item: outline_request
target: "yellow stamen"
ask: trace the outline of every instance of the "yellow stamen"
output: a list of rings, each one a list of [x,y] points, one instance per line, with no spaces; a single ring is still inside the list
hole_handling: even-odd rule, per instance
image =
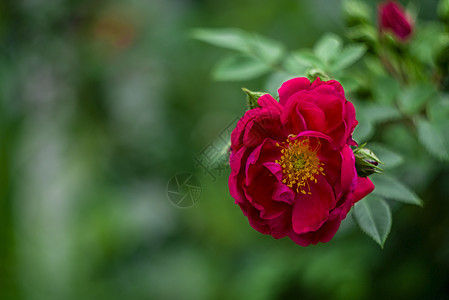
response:
[[[315,149],[312,149],[309,144],[310,143],[308,138],[300,140],[299,139],[293,140],[289,138],[281,144],[276,143],[276,146],[280,147],[282,155],[279,160],[274,161],[281,166],[283,171],[283,178],[282,182],[291,188],[296,185],[296,192],[304,194],[311,194],[310,189],[309,180],[310,180],[317,184],[317,179],[315,175],[325,175],[323,166],[325,165],[319,161],[317,153],[320,147],[319,141]],[[307,192],[305,188],[307,185]]]

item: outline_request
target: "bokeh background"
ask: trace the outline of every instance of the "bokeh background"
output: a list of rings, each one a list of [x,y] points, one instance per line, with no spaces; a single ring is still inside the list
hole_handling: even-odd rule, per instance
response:
[[[191,39],[188,30],[197,27],[238,27],[280,40],[292,49],[311,46],[326,30],[342,35],[344,28],[339,1],[313,0],[246,0],[215,1],[211,0],[97,0],[0,0],[0,299],[371,299],[449,299],[449,167],[426,155],[418,170],[435,170],[425,184],[415,188],[425,202],[424,208],[405,206],[395,209],[392,231],[383,250],[357,228],[349,216],[332,242],[303,248],[286,239],[277,240],[254,231],[228,193],[227,184],[228,168],[214,179],[195,164],[195,157],[243,112],[245,99],[241,86],[258,91],[263,85],[263,78],[246,82],[214,82],[209,75],[212,67],[225,51]],[[193,173],[201,183],[200,199],[193,207],[181,209],[170,203],[167,194],[169,179],[181,172]],[[435,19],[437,1],[413,1],[422,20]],[[401,130],[396,138],[407,143],[417,142]],[[414,161],[406,157],[405,165],[413,166]],[[375,9],[376,1],[365,1]]]

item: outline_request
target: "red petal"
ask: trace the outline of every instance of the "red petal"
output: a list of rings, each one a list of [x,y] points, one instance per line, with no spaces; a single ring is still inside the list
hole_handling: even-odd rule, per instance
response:
[[[260,113],[255,116],[252,120],[248,122],[245,128],[243,136],[243,144],[248,147],[253,147],[258,145],[263,142],[263,140],[269,137],[273,138],[275,141],[280,136],[282,136],[282,130],[280,120],[280,111],[273,109],[260,109]]]
[[[243,177],[244,173],[243,170],[239,170],[242,168],[242,162],[245,161],[248,156],[248,152],[245,147],[239,150],[239,151],[231,153],[230,160],[231,173],[228,181],[230,193],[232,197],[236,200],[236,203],[243,203],[247,201],[241,186],[244,179]]]
[[[294,78],[283,83],[281,87],[280,87],[278,91],[279,95],[279,103],[284,106],[288,103],[288,98],[289,100],[290,96],[299,91],[304,90],[309,90],[310,88],[310,82],[307,78],[303,77],[297,77],[299,78]]]
[[[276,177],[278,181],[281,181],[282,179],[283,174],[282,169],[280,165],[274,162],[266,162],[262,164]]]
[[[329,242],[333,237],[337,231],[341,223],[341,220],[337,218],[329,221],[323,224],[323,226],[317,231],[304,234],[297,234],[292,232],[287,236],[291,239],[297,244],[303,246],[307,246],[311,244],[316,244],[319,242]]]
[[[259,108],[255,109],[252,109],[247,111],[244,115],[237,123],[236,128],[232,131],[231,136],[231,147],[233,151],[236,151],[240,149],[243,145],[243,135],[245,131],[245,129],[249,122],[253,120],[260,112]]]
[[[319,107],[312,103],[308,102],[302,102],[299,106],[299,110],[304,119],[305,122],[307,127],[307,130],[311,130],[323,132],[325,128],[326,120],[327,122],[324,112]]]
[[[288,105],[284,109],[281,115],[281,122],[283,126],[285,134],[288,136],[290,134],[295,134],[308,129],[307,128],[306,123],[303,117],[299,111],[299,106],[298,101],[289,101]]]
[[[295,233],[300,234],[318,230],[328,218],[330,210],[335,207],[336,203],[333,190],[326,180],[321,176],[317,177],[318,182],[310,185],[311,195],[308,194],[304,195],[300,193],[298,195],[292,213],[292,226]]]
[[[358,177],[357,184],[356,188],[353,194],[353,199],[354,203],[355,203],[363,198],[373,191],[375,187],[371,180],[369,178],[365,177]]]
[[[326,129],[325,127],[326,132],[330,132],[336,128],[342,123],[343,123],[343,114],[344,102],[339,99],[334,99],[334,100],[328,103],[326,107],[323,108],[326,118]]]
[[[342,193],[346,194],[351,192],[357,183],[357,175],[355,167],[355,160],[353,152],[351,148],[347,144],[341,151],[342,160],[341,171],[341,185]]]
[[[269,225],[270,229],[270,234],[276,239],[282,238],[289,234],[290,230],[291,232],[291,227],[290,214],[285,213],[279,216],[279,217],[267,220],[263,220]]]
[[[282,107],[279,103],[279,102],[274,99],[271,95],[267,94],[264,95],[258,98],[258,104],[260,107],[267,108],[274,108],[280,111],[282,111]]]
[[[285,203],[277,201],[273,201],[272,196],[274,190],[274,186],[277,181],[275,177],[271,176],[267,169],[263,168],[259,173],[253,180],[250,186],[246,187],[245,185],[243,188],[246,197],[253,207],[257,208],[260,212],[260,219],[273,219],[278,217],[284,213],[290,206]]]
[[[274,187],[274,192],[272,196],[273,200],[278,201],[284,202],[292,205],[295,199],[295,193],[288,187],[284,184],[279,182],[277,182]]]
[[[254,177],[260,173],[260,169],[267,164],[271,163],[277,159],[280,155],[279,147],[276,146],[274,141],[268,138],[267,137],[264,141],[251,152],[246,161],[245,170],[245,184],[250,185]],[[280,167],[277,163],[276,165],[280,168]]]
[[[322,81],[318,78],[312,83],[311,88],[311,89],[315,89],[321,86],[327,86],[325,89],[329,91],[331,91],[343,97],[344,99],[344,90],[340,83],[337,81],[336,80]],[[333,90],[329,88],[330,87],[334,88],[333,89]]]

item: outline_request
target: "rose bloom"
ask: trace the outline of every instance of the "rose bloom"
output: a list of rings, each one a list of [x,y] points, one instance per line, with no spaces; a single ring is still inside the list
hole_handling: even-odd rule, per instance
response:
[[[391,1],[380,3],[378,11],[380,31],[383,32],[387,31],[392,32],[395,36],[404,41],[408,39],[412,33],[414,27],[412,18],[407,14],[402,6],[398,3]]]
[[[276,239],[287,236],[301,246],[330,241],[353,205],[373,190],[374,186],[368,178],[359,177],[356,172],[354,155],[350,146],[358,145],[352,139],[352,132],[358,123],[355,117],[355,110],[353,104],[346,100],[342,86],[336,81],[322,81],[318,78],[312,83],[306,78],[294,78],[284,83],[279,90],[279,102],[267,93],[258,99],[258,107],[247,111],[237,124],[231,135],[231,146],[229,187],[231,195],[247,217],[251,226],[259,232],[272,235]]]

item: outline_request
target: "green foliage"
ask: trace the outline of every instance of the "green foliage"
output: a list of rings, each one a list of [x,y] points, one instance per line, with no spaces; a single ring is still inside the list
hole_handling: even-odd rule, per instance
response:
[[[380,160],[384,163],[382,167],[384,169],[392,169],[401,165],[404,161],[403,157],[397,153],[393,151],[383,144],[375,143],[369,143],[369,148],[378,156]]]
[[[354,63],[358,60],[365,54],[366,50],[366,46],[354,44],[355,45],[349,45],[344,48],[338,55],[335,59],[333,64],[331,68],[332,72],[337,72],[342,70],[348,67]]]
[[[234,28],[216,29],[211,29],[200,28],[192,30],[191,35],[194,38],[213,45],[241,52],[246,53],[250,52],[250,44],[248,40],[248,33],[242,30]]]
[[[213,72],[213,76],[215,80],[224,81],[237,81],[246,80],[258,77],[262,75],[267,73],[270,69],[269,65],[263,61],[257,58],[252,56],[240,55],[231,55],[226,57],[218,63]]]
[[[449,1],[447,0],[440,0],[438,5],[437,10],[438,15],[443,22],[447,23],[449,20]]]
[[[369,6],[365,3],[361,1],[353,0],[344,0],[342,4],[343,8],[344,17],[346,22],[349,26],[353,26],[359,24],[369,23],[371,18],[372,12]]]
[[[387,175],[383,173],[380,177],[375,175],[371,178],[375,186],[373,194],[374,195],[388,199],[414,205],[423,206],[423,202],[416,193],[415,193],[409,188],[403,184],[395,178]]]
[[[396,120],[401,118],[401,114],[400,113],[396,108],[392,106],[375,104],[369,104],[371,105],[364,106],[363,109],[363,114],[367,119],[376,124],[377,124],[388,121]]]
[[[304,75],[305,71],[309,68],[313,68],[324,69],[326,68],[324,63],[311,51],[307,49],[303,49],[301,50],[297,50],[291,53],[286,59],[284,63],[284,68],[289,72],[293,74],[300,75]]]
[[[377,105],[381,104],[383,107],[380,111],[380,115],[383,115],[382,110],[387,109],[384,107],[391,107],[395,108],[394,104],[397,98],[401,91],[401,87],[399,83],[392,77],[381,74],[374,79],[373,90],[373,95]],[[396,112],[397,116],[400,116],[399,112]]]
[[[371,179],[375,185],[375,189],[372,194],[366,197],[357,203],[354,208],[353,217],[360,228],[378,243],[382,248],[390,231],[392,220],[391,212],[388,205],[383,199],[393,200],[408,204],[423,206],[423,202],[416,193],[393,177],[383,174],[381,175],[373,175]],[[379,144],[370,144],[370,148],[376,151],[385,164],[386,168],[392,168],[397,166],[402,162],[402,158],[397,154],[383,146]]]
[[[449,153],[441,132],[440,128],[431,123],[427,120],[423,118],[417,117],[415,122],[417,127],[418,135],[419,140],[423,146],[427,149],[429,153],[433,155],[437,158],[443,160],[449,160]]]
[[[434,101],[428,103],[428,113],[430,121],[435,124],[441,125],[445,124],[449,124],[449,97],[446,93],[440,97],[436,97]]]
[[[445,33],[440,24],[434,23],[428,23],[424,24],[420,24],[416,29],[415,36],[411,42],[410,49],[410,53],[420,61],[425,64],[433,66],[435,65],[435,57],[440,51],[448,42],[449,36]]]
[[[366,45],[371,46],[376,42],[377,38],[377,28],[372,25],[368,24],[360,24],[348,29],[347,34],[348,37],[353,41],[361,43],[365,43]]]
[[[194,38],[213,45],[224,48],[236,51],[242,54],[229,56],[218,63],[213,72],[214,79],[222,81],[236,81],[253,79],[265,74],[278,63],[284,53],[284,46],[280,43],[276,41],[254,33],[250,33],[239,29],[230,28],[226,29],[193,29],[190,35]]]
[[[375,131],[376,126],[384,122],[392,121],[397,120],[401,118],[401,114],[397,108],[393,106],[388,105],[372,104],[366,105],[357,105],[357,113],[359,124],[356,128],[354,132],[354,139],[360,142],[364,142],[371,138]]]
[[[362,230],[383,248],[385,242],[391,229],[392,221],[392,217],[390,209],[387,203],[380,198],[369,195],[354,205],[353,217],[355,221]]]
[[[360,59],[366,51],[366,47],[361,44],[348,45],[343,48],[343,42],[337,35],[330,33],[325,34],[315,45],[313,50],[305,49],[296,50],[287,55],[281,63],[286,48],[281,43],[260,35],[233,28],[223,29],[206,29],[202,28],[192,30],[191,35],[195,39],[220,47],[236,51],[242,54],[239,55],[228,56],[218,63],[213,72],[214,79],[221,81],[236,81],[253,79],[265,74],[270,70],[278,72],[281,67],[282,71],[297,76],[308,76],[315,79],[318,76],[326,78],[328,73],[338,73],[350,66]]]
[[[336,56],[340,54],[341,49],[342,45],[342,41],[340,37],[336,35],[331,33],[326,33],[315,45],[313,51],[317,58],[321,60],[327,66]]]
[[[316,43],[312,51],[308,49],[302,49],[294,51],[287,58],[284,63],[285,69],[293,74],[298,74],[298,71],[307,73],[307,70],[315,69],[319,72],[330,74],[334,74],[339,73],[353,64],[363,56],[366,51],[366,46],[359,44],[350,44],[344,47],[341,39],[333,33],[327,33]]]
[[[427,101],[436,97],[437,96],[437,92],[434,86],[427,83],[428,84],[419,84],[408,87],[402,92],[398,98],[398,103],[401,111],[410,116],[417,114],[425,107]]]

